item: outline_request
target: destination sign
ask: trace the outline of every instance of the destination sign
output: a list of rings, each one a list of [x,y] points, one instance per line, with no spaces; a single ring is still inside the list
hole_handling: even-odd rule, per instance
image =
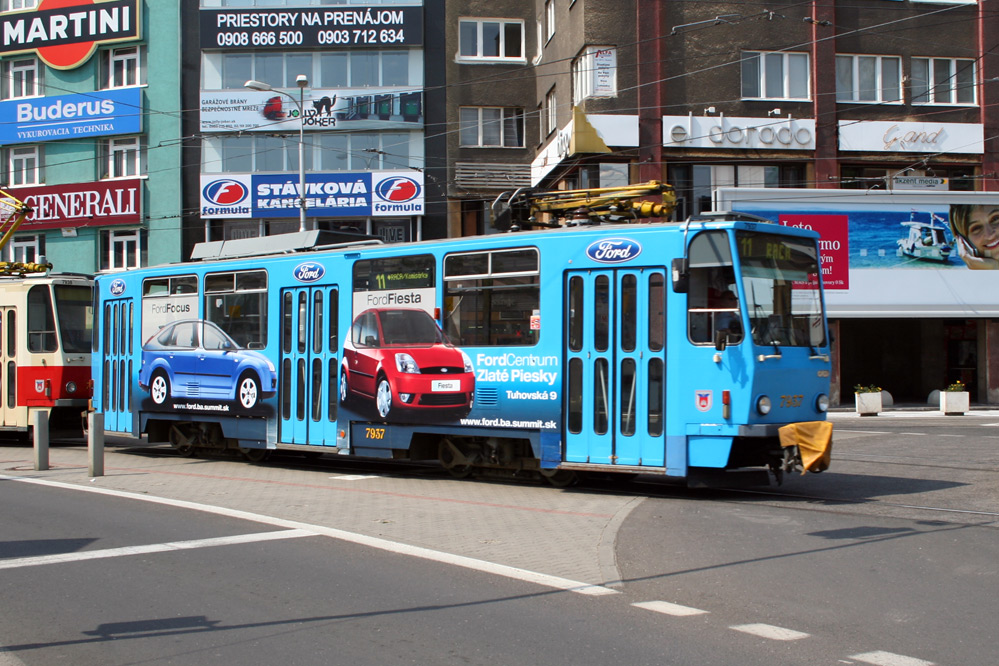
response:
[[[355,47],[418,46],[423,44],[423,20],[422,7],[356,7],[337,9],[288,8],[274,9],[201,9],[200,14],[201,49],[209,49],[236,47],[250,47],[264,49]]]

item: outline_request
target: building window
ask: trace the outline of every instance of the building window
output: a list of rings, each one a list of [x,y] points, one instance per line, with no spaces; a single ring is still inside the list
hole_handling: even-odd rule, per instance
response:
[[[267,52],[245,53],[204,53],[202,66],[204,89],[243,89],[246,80],[254,79],[265,82],[278,89],[289,88],[297,97],[298,91],[296,80],[298,75],[307,75],[311,88],[326,88],[404,86],[420,87],[423,82],[420,68],[409,66],[420,53],[412,49],[386,50],[330,51],[314,53],[277,53]]]
[[[616,60],[616,48],[608,46],[589,46],[572,63],[573,103],[578,104],[589,97],[615,97],[617,93]]]
[[[421,133],[404,131],[394,132],[359,132],[308,132],[305,143],[305,164],[307,170],[332,171],[396,170],[423,165],[423,142]],[[203,140],[203,155],[202,172],[207,173],[243,173],[269,171],[298,171],[298,134],[273,136],[260,133],[255,135],[208,137]]]
[[[105,89],[135,86],[141,84],[140,54],[139,47],[132,46],[103,51],[101,55],[101,76]]]
[[[976,101],[974,60],[967,59],[933,58],[912,58],[911,67],[911,88],[913,104],[931,104],[974,105]]]
[[[32,9],[36,7],[38,3],[38,0],[3,0],[0,6],[0,11],[12,11],[28,9]]]
[[[545,34],[546,42],[554,36],[555,32],[555,0],[547,0],[545,7]]]
[[[460,145],[464,147],[507,147],[520,148],[524,147],[524,114],[522,108],[510,107],[461,107],[460,112]]]
[[[134,177],[143,173],[142,154],[140,139],[136,137],[108,139],[104,145],[104,169],[103,178],[115,178]]]
[[[118,271],[139,268],[142,264],[142,256],[145,250],[144,245],[145,237],[140,229],[131,230],[109,230],[101,232],[101,247],[100,270],[105,271]]]
[[[507,61],[512,60],[525,61],[524,38],[524,22],[519,20],[483,19],[461,19],[459,23],[459,61]]]
[[[7,176],[6,181],[8,186],[36,185],[41,183],[41,146],[29,145],[31,146],[18,146],[7,149]]]
[[[25,263],[36,262],[44,255],[45,251],[44,235],[23,235],[21,236],[15,236],[4,251],[4,260],[14,262],[20,262]]]
[[[556,91],[554,87],[546,94],[545,105],[545,113],[547,132],[549,134],[558,130],[557,119],[557,114]]]
[[[2,74],[3,80],[2,93],[3,99],[13,99],[29,97],[35,97],[40,95],[40,85],[39,64],[37,59],[33,57],[24,57],[2,62]]]
[[[764,52],[742,52],[742,98],[747,99],[796,99],[805,100],[809,99],[810,82],[809,71],[809,58],[807,53]]]
[[[843,102],[902,102],[901,83],[901,58],[892,56],[836,55],[836,100]]]

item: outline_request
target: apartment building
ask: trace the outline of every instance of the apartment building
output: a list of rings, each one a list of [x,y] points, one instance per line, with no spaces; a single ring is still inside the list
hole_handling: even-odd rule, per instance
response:
[[[178,3],[119,0],[111,4],[67,0],[42,9],[35,0],[3,0],[0,10],[3,40],[0,50],[0,144],[3,154],[2,188],[30,205],[34,210],[3,250],[5,261],[49,261],[60,271],[89,273],[121,271],[141,265],[179,260],[182,210],[180,206],[181,158],[177,142],[181,134],[179,29],[180,15]],[[156,39],[150,39],[150,26],[156,26]]]

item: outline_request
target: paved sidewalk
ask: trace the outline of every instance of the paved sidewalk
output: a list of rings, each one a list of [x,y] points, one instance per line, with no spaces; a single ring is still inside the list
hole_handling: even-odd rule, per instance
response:
[[[641,499],[636,497],[555,489],[546,485],[454,480],[435,470],[424,475],[358,474],[334,466],[302,469],[290,458],[254,466],[239,459],[180,458],[166,445],[149,445],[139,441],[109,436],[105,451],[105,476],[89,478],[86,446],[57,446],[50,448],[50,470],[34,472],[34,452],[30,445],[0,446],[0,475],[37,478],[207,504],[334,528],[598,585],[615,583],[619,578],[614,556],[614,543],[618,527]]]

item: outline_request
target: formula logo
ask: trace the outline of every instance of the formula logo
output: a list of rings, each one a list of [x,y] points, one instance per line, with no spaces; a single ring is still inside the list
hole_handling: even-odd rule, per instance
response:
[[[379,198],[384,201],[398,204],[408,202],[420,196],[422,189],[419,183],[411,178],[405,177],[396,177],[381,181],[377,186],[376,193]]]
[[[252,215],[250,182],[251,176],[241,176],[223,177],[202,176],[201,183],[201,215],[205,218],[219,216],[233,218],[248,218]]]
[[[322,279],[325,273],[325,269],[321,264],[314,262],[306,262],[296,266],[293,272],[293,276],[297,281],[305,283],[312,283]]]
[[[626,262],[636,258],[641,254],[642,249],[640,244],[632,240],[624,238],[610,238],[594,242],[587,247],[586,255],[593,260],[602,263],[616,264]]]
[[[119,296],[125,293],[126,287],[125,281],[119,278],[112,281],[110,285],[110,294],[113,296]]]
[[[713,402],[713,392],[710,390],[697,390],[695,393],[695,402],[697,410],[701,412],[707,412],[711,409]]]
[[[207,184],[203,190],[203,195],[206,200],[217,206],[233,206],[245,200],[249,194],[249,189],[242,183],[238,181],[230,179],[218,179]]]

